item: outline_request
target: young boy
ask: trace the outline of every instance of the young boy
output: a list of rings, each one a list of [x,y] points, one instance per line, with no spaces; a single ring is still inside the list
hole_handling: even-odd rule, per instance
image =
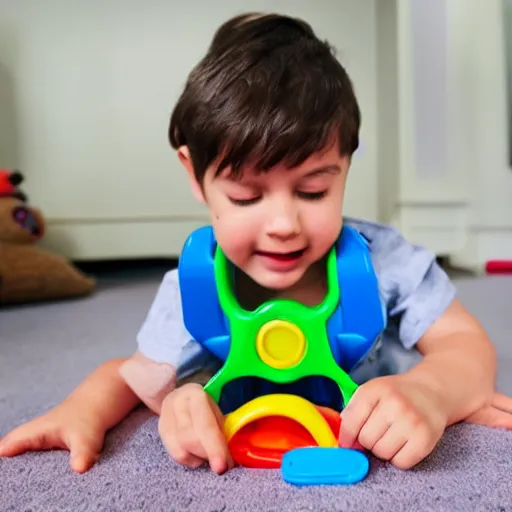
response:
[[[170,121],[169,138],[188,174],[194,196],[208,206],[216,239],[235,269],[236,296],[244,308],[252,309],[272,297],[288,298],[312,306],[321,302],[326,292],[325,257],[340,235],[343,222],[357,229],[368,241],[388,319],[380,346],[353,374],[361,384],[344,411],[339,443],[347,448],[357,443],[400,468],[410,468],[429,454],[449,425],[462,420],[512,429],[512,400],[494,392],[496,360],[493,348],[483,329],[455,298],[455,289],[430,252],[407,243],[395,230],[378,224],[342,218],[342,206],[351,157],[358,145],[360,113],[350,80],[327,43],[321,42],[305,22],[280,15],[249,14],[230,19],[218,30],[205,57],[191,73]],[[159,415],[159,433],[172,458],[194,468],[206,461],[219,474],[233,465],[222,431],[223,413],[196,382],[175,387],[178,379],[200,370],[215,371],[220,362],[195,342],[184,328],[177,271],[167,273],[138,337],[138,350],[130,359],[107,362],[86,379],[63,403],[44,415],[12,431],[0,443],[0,455],[11,456],[27,451],[54,448],[70,449],[72,469],[85,472],[99,456],[106,431],[117,424],[141,401]]]

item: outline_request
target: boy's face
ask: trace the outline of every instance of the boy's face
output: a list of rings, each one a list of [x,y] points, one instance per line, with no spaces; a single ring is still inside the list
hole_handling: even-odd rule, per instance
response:
[[[262,287],[278,290],[284,290],[298,284],[310,267],[324,256],[336,241],[342,226],[342,207],[346,181],[350,160],[348,156],[340,156],[337,145],[323,152],[315,154],[298,167],[291,170],[280,164],[267,173],[258,174],[249,168],[244,168],[242,176],[237,179],[230,177],[228,168],[216,178],[214,166],[207,170],[202,187],[195,179],[187,148],[180,149],[180,159],[188,170],[194,195],[208,206],[217,241],[229,260]]]

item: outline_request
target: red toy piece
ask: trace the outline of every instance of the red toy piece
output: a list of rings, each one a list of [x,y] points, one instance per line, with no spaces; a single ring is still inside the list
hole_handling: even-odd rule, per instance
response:
[[[239,465],[254,468],[280,468],[282,459],[285,453],[296,448],[318,446],[309,432],[297,422],[286,417],[269,416],[250,423],[241,429],[234,435],[229,443],[229,448],[235,462]],[[321,406],[316,406],[330,427],[336,438],[338,438],[341,425],[340,413],[332,409]],[[354,449],[363,450],[362,446],[356,442]]]
[[[27,198],[25,194],[17,187],[23,182],[24,178],[22,174],[18,170],[13,171],[7,170],[0,170],[0,197],[16,197],[26,203]]]
[[[487,274],[512,274],[512,260],[491,260],[486,262],[486,270]]]

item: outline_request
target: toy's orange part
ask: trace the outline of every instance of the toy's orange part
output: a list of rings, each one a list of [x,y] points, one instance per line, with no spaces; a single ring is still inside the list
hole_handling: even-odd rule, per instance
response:
[[[236,463],[245,467],[260,468],[280,468],[283,454],[298,447],[318,446],[311,434],[299,423],[286,417],[272,416],[259,419],[245,426],[236,433],[229,442],[229,447],[233,458]],[[326,421],[336,438],[338,438],[341,422],[340,414],[334,410],[326,407],[316,406]]]

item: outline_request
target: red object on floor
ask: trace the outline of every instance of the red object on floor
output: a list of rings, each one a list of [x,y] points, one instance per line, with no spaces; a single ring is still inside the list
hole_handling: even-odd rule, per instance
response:
[[[255,421],[245,426],[233,436],[229,444],[229,448],[235,462],[239,465],[254,468],[280,468],[283,455],[292,449],[311,446],[317,446],[316,442],[308,431],[297,422],[286,417],[270,416]],[[338,438],[341,424],[340,413],[328,407],[316,406],[329,425],[336,438]]]
[[[14,174],[9,170],[0,169],[0,196],[9,196],[13,194],[18,184],[17,180],[13,178]]]
[[[486,272],[489,274],[512,274],[512,260],[491,260],[486,262]]]

